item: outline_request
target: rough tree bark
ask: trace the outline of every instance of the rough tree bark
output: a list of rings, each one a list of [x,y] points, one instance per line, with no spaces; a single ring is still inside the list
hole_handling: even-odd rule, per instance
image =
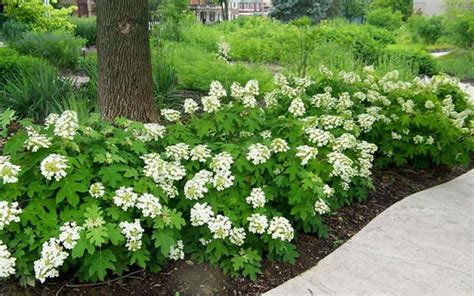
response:
[[[152,80],[151,57],[149,41],[148,20],[149,15],[148,0],[96,0],[97,26],[98,77],[99,106],[103,119],[112,120],[116,117],[122,116],[133,120],[145,122],[157,122],[158,114],[153,97]]]

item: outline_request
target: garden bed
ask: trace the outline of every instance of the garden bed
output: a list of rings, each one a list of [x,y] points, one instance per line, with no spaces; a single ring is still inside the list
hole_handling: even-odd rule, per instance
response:
[[[354,235],[376,216],[396,202],[414,193],[448,181],[460,175],[474,167],[473,157],[471,157],[471,164],[467,166],[460,166],[452,168],[440,167],[429,169],[395,168],[374,170],[373,177],[376,190],[370,193],[367,201],[363,203],[356,203],[340,209],[332,215],[325,217],[325,223],[330,226],[329,239],[320,239],[310,235],[299,235],[296,245],[300,256],[295,265],[287,264],[265,260],[263,264],[263,275],[255,282],[241,278],[233,279],[223,274],[219,268],[210,266],[206,264],[195,264],[187,258],[167,265],[160,273],[156,274],[137,270],[120,278],[111,279],[105,283],[93,284],[78,284],[70,277],[65,276],[61,278],[33,288],[21,288],[15,281],[10,281],[0,289],[0,294],[5,295],[133,295],[172,295],[178,292],[182,295],[198,294],[205,295],[252,295],[264,292],[279,285],[302,272],[314,266],[322,259]]]

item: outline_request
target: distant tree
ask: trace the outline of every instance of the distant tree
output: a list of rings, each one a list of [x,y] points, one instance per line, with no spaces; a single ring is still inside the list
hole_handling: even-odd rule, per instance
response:
[[[370,8],[388,8],[392,10],[392,12],[400,11],[402,13],[403,19],[404,20],[406,20],[412,15],[413,11],[413,0],[374,0],[370,6]]]
[[[333,4],[333,0],[272,0],[273,8],[270,16],[286,22],[303,17],[309,17],[311,21],[316,23],[321,21],[329,16],[330,9]]]
[[[365,12],[369,5],[371,1],[369,0],[334,0],[334,3],[337,5],[338,9],[338,13],[337,15],[345,18],[351,22],[355,20],[356,18],[361,17],[365,15]]]
[[[223,20],[229,20],[229,13],[228,15],[229,9],[229,0],[214,0],[214,2],[220,5],[222,10]]]

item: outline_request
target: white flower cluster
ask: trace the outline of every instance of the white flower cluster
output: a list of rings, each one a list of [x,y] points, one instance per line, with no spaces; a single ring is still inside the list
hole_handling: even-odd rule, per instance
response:
[[[213,212],[211,207],[206,203],[196,203],[191,209],[190,213],[190,217],[191,225],[194,226],[201,226],[208,223],[212,220],[214,216],[214,212]]]
[[[169,255],[168,257],[172,260],[176,261],[180,259],[184,259],[184,245],[182,240],[178,240],[175,244],[170,247]]]
[[[308,136],[310,142],[316,144],[317,147],[323,147],[329,144],[333,138],[333,136],[330,132],[326,131],[316,128],[311,127],[305,129],[305,132]]]
[[[192,115],[193,114],[199,109],[198,103],[192,99],[186,99],[183,105],[184,113]]]
[[[339,76],[345,83],[349,84],[353,84],[361,82],[361,77],[354,72],[353,72],[340,71]]]
[[[51,154],[42,161],[40,165],[41,173],[46,179],[50,180],[54,177],[57,182],[67,175],[65,170],[69,167],[67,164],[67,157],[57,154]]]
[[[278,105],[277,94],[277,93],[274,89],[274,91],[266,93],[264,96],[265,107],[267,108],[271,108],[276,106]]]
[[[219,191],[223,190],[232,186],[235,178],[231,173],[231,166],[233,163],[233,158],[229,153],[225,152],[221,152],[215,156],[211,160],[210,167],[214,172],[215,174],[212,180],[213,186]]]
[[[186,182],[184,188],[184,194],[186,199],[192,200],[196,200],[204,198],[204,194],[208,192],[207,184],[211,181],[212,175],[210,171],[205,170],[201,170],[191,179]]]
[[[190,149],[189,145],[188,145],[184,143],[178,143],[178,144],[167,146],[165,149],[166,157],[171,158],[175,161],[179,161],[183,159],[186,160],[189,158],[189,149]]]
[[[78,121],[77,113],[73,111],[64,111],[61,115],[55,122],[55,126],[54,131],[55,135],[56,135],[65,139],[73,140],[79,126]]]
[[[140,140],[144,142],[156,141],[164,137],[164,135],[166,132],[166,128],[163,126],[159,124],[155,123],[146,123],[143,130],[137,131],[135,132],[135,136]]]
[[[198,145],[193,148],[192,148],[190,152],[192,162],[193,161],[198,161],[203,163],[207,161],[207,159],[211,157],[211,151],[208,147],[207,145]]]
[[[127,211],[129,207],[130,208],[134,207],[136,202],[138,198],[138,194],[133,191],[133,188],[127,187],[120,187],[119,189],[115,191],[115,196],[113,197],[113,201],[116,206],[120,207],[125,211]]]
[[[266,162],[271,156],[271,150],[266,146],[262,144],[258,143],[257,144],[253,144],[249,146],[248,152],[247,155],[247,159],[255,165],[262,164]]]
[[[138,198],[137,202],[136,207],[141,210],[143,216],[146,217],[154,218],[162,214],[162,206],[158,198],[152,194],[148,193],[144,193]]]
[[[246,196],[246,202],[251,205],[252,205],[253,208],[259,208],[264,207],[266,200],[265,194],[263,190],[262,189],[257,187],[252,189],[250,194],[247,198]]]
[[[342,152],[342,151],[355,148],[358,143],[358,142],[355,136],[351,134],[345,133],[333,140],[333,149],[336,151]]]
[[[55,238],[51,238],[51,239],[43,243],[42,248],[41,255],[40,259],[34,262],[35,277],[43,284],[47,278],[51,278],[59,276],[58,268],[63,265],[64,262],[68,256],[68,253],[64,249],[59,239]]]
[[[323,215],[330,212],[330,208],[324,200],[320,199],[319,199],[315,202],[314,206],[315,212],[319,214],[319,215]]]
[[[172,184],[173,181],[177,181],[182,179],[186,174],[185,168],[181,165],[179,163],[166,161],[160,158],[160,155],[156,153],[151,153],[145,155],[141,157],[145,163],[144,172],[145,176],[152,178],[156,183],[160,185],[163,189],[169,195],[175,191],[175,189]]]
[[[236,245],[237,246],[241,246],[244,244],[246,236],[245,229],[243,228],[234,228],[232,229],[231,229],[229,238],[232,244]]]
[[[288,112],[292,114],[292,115],[296,117],[300,117],[304,115],[306,111],[306,109],[304,103],[300,97],[296,97],[298,98],[293,99],[288,109]]]
[[[144,230],[141,226],[140,223],[140,219],[135,219],[134,223],[124,221],[119,224],[122,233],[126,238],[127,239],[126,246],[131,252],[136,251],[140,249],[141,249],[142,243],[142,238]]]
[[[25,148],[33,152],[37,152],[39,149],[44,148],[49,148],[51,144],[51,139],[44,135],[40,134],[31,127],[26,127],[26,129],[28,136],[27,140],[25,142]]]
[[[10,157],[8,156],[0,156],[0,178],[2,178],[4,184],[10,183],[14,183],[18,182],[18,175],[21,169],[21,167],[12,163],[11,164]]]
[[[105,189],[104,185],[100,182],[96,182],[96,183],[91,184],[89,188],[89,193],[92,197],[96,198],[100,198],[104,196],[105,194]]]
[[[9,277],[10,275],[14,275],[15,273],[15,268],[16,258],[12,257],[5,244],[0,240],[0,279]]]
[[[231,228],[232,228],[232,224],[229,218],[225,216],[219,214],[214,218],[210,219],[208,223],[208,227],[213,236],[214,239],[224,239],[228,236],[229,236]]]
[[[12,222],[19,222],[20,220],[19,214],[21,214],[22,210],[19,206],[18,202],[13,202],[9,205],[10,204],[6,201],[0,201],[0,230],[1,230]]]
[[[335,193],[335,189],[326,184],[324,184],[323,187],[323,192],[326,196],[327,197],[332,197]]]
[[[334,151],[328,154],[328,160],[331,165],[332,163],[333,169],[330,176],[336,176],[341,178],[343,182],[350,183],[352,177],[356,175],[357,171],[353,167],[353,163],[352,159],[340,152]]]
[[[229,42],[228,44],[222,36],[218,43],[218,56],[217,54],[218,59],[223,60],[228,62],[230,59],[230,50],[231,50]]]
[[[306,165],[311,159],[315,159],[318,153],[318,149],[317,148],[306,145],[304,145],[296,147],[297,152],[295,156],[301,158],[301,163],[302,165]]]
[[[257,102],[256,97],[259,93],[259,86],[257,80],[249,80],[245,86],[246,87],[242,87],[239,83],[235,82],[231,86],[231,96],[238,101],[241,101],[246,108],[253,108],[257,107]]]
[[[60,233],[61,231],[59,238],[60,241],[66,249],[71,250],[74,248],[78,241],[80,237],[80,232],[83,228],[79,226],[77,226],[76,222],[68,222],[66,223],[60,227]]]
[[[208,96],[201,98],[201,102],[203,106],[203,110],[206,112],[211,113],[218,111],[221,107],[221,105],[220,98],[224,97],[227,95],[226,91],[220,82],[216,81],[212,81],[211,85],[210,86],[210,90]]]
[[[262,234],[266,232],[268,225],[268,220],[266,216],[261,214],[255,213],[248,217],[247,221],[248,219],[249,224],[248,228],[251,233]]]
[[[172,109],[161,109],[161,114],[167,121],[171,122],[175,122],[179,121],[181,117],[181,113],[179,111]]]
[[[278,239],[280,240],[289,242],[290,241],[294,238],[294,230],[290,223],[286,218],[282,217],[273,217],[271,221],[267,231],[270,236],[274,239]]]
[[[57,120],[59,119],[59,115],[55,113],[50,113],[46,118],[44,124],[47,127],[45,128],[49,128],[51,126],[55,125]]]
[[[272,152],[277,153],[281,152],[285,152],[289,150],[289,146],[287,142],[283,139],[279,138],[275,138],[271,143],[271,148]]]

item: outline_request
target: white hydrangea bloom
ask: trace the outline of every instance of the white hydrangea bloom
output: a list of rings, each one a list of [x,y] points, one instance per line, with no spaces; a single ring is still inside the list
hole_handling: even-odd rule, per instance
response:
[[[336,151],[341,151],[349,149],[353,149],[357,144],[357,140],[354,135],[346,133],[336,138],[333,142],[333,149]]]
[[[273,92],[269,92],[264,95],[264,100],[266,108],[270,108],[274,107],[278,105],[277,95],[275,91],[271,91]]]
[[[271,149],[274,153],[285,152],[289,150],[289,146],[287,142],[283,139],[279,138],[275,138],[271,143]]]
[[[323,215],[330,212],[330,208],[324,200],[320,199],[318,199],[315,203],[314,208],[316,213]]]
[[[308,136],[309,141],[312,143],[316,144],[317,147],[323,147],[329,144],[333,138],[332,134],[330,132],[322,130],[317,128],[310,127],[305,129],[305,132]]]
[[[425,103],[425,108],[427,109],[431,109],[435,108],[435,104],[430,100],[427,100]]]
[[[292,115],[296,117],[300,117],[304,115],[306,111],[305,105],[304,104],[301,98],[298,97],[298,98],[293,99],[288,109],[288,112],[292,114]]]
[[[140,219],[135,219],[134,223],[124,221],[119,224],[122,234],[126,237],[127,241],[126,246],[127,247],[129,251],[136,251],[140,249],[141,249],[142,243],[142,238],[144,230],[141,226],[140,223]]]
[[[179,111],[172,109],[161,109],[161,114],[166,120],[170,122],[174,122],[179,121],[181,117],[181,113]]]
[[[265,130],[261,132],[260,135],[262,138],[267,139],[271,138],[272,135],[270,130]]]
[[[208,223],[213,219],[214,215],[214,213],[211,207],[206,203],[197,203],[191,208],[190,213],[190,217],[191,225],[194,226],[200,226]]]
[[[116,206],[120,207],[125,211],[129,210],[127,209],[133,207],[134,207],[137,200],[138,196],[133,190],[133,188],[127,187],[120,187],[119,189],[115,191],[115,196],[113,197],[113,201]]]
[[[146,217],[154,218],[158,216],[162,213],[162,206],[158,198],[152,194],[147,193],[143,193],[138,199],[137,202],[136,207],[141,210],[143,216]]]
[[[192,99],[186,99],[183,105],[184,113],[189,114],[194,114],[199,108],[198,103]]]
[[[214,172],[217,172],[230,171],[232,163],[234,162],[232,156],[227,152],[221,152],[213,157],[211,160],[210,167]]]
[[[166,182],[163,182],[159,183],[160,188],[161,188],[168,198],[173,198],[177,197],[179,193],[177,187],[175,186],[171,183]]]
[[[210,87],[209,96],[215,97],[219,99],[223,97],[227,96],[227,94],[225,89],[222,84],[218,81],[212,81]]]
[[[221,107],[221,104],[220,99],[214,96],[206,96],[200,99],[203,106],[203,110],[206,112],[211,113],[217,112]]]
[[[431,145],[434,143],[434,138],[432,136],[428,136],[428,138],[426,140],[426,144]]]
[[[15,270],[16,258],[12,257],[11,253],[8,250],[5,244],[0,240],[0,279],[6,278],[10,276],[15,274]]]
[[[290,223],[286,218],[282,217],[273,217],[268,228],[267,233],[274,239],[278,239],[280,240],[289,242],[290,241],[294,238],[294,230]]]
[[[172,162],[168,162],[160,158],[160,155],[156,153],[151,153],[145,155],[141,157],[145,163],[144,172],[145,176],[153,178],[155,182],[161,185],[165,183],[169,183],[171,181],[177,181],[182,179],[186,175],[186,171],[184,167],[177,163]]]
[[[295,156],[301,158],[301,163],[302,165],[306,165],[307,164],[309,160],[316,158],[316,157],[318,153],[318,149],[317,148],[306,145],[304,145],[296,147],[297,152]]]
[[[257,144],[253,144],[249,147],[247,155],[247,159],[255,165],[262,164],[266,162],[271,156],[271,150],[266,146],[262,144],[258,143]]]
[[[83,228],[79,226],[77,226],[76,222],[68,222],[66,223],[60,227],[60,234],[59,239],[62,243],[64,247],[65,248],[71,250],[73,249],[80,237],[80,232]]]
[[[265,194],[263,190],[260,188],[253,188],[251,191],[250,195],[247,197],[246,196],[246,201],[247,203],[252,205],[253,208],[257,208],[264,207],[266,200]]]
[[[100,182],[96,182],[96,183],[91,184],[89,189],[89,193],[92,197],[99,198],[103,197],[105,194],[105,189],[104,185]]]
[[[41,173],[46,179],[50,180],[54,177],[57,182],[68,175],[65,170],[69,167],[67,164],[67,158],[64,156],[56,154],[51,154],[43,160],[40,165]]]
[[[332,197],[335,193],[335,189],[326,184],[324,184],[323,187],[323,193],[328,197]]]
[[[166,147],[165,150],[167,157],[172,158],[176,161],[180,161],[181,159],[185,159],[185,160],[189,159],[189,145],[188,145],[184,143],[177,143],[179,144],[171,145]]]
[[[345,182],[350,183],[352,177],[356,175],[357,171],[353,167],[353,161],[343,153],[335,151],[328,154],[328,159],[329,163],[333,165],[333,170],[329,176],[337,176],[341,178]]]
[[[155,123],[148,123],[144,124],[144,129],[135,136],[140,140],[145,142],[156,141],[164,137],[164,136],[166,132],[166,128],[163,126],[159,124]]]
[[[207,145],[198,145],[193,148],[192,148],[190,152],[192,162],[193,161],[206,162],[207,159],[211,157],[211,151],[208,147]]]
[[[208,192],[207,183],[210,182],[212,175],[213,174],[208,171],[202,170],[191,179],[186,182],[184,188],[184,192],[185,198],[189,199],[190,200],[196,200],[204,198],[204,194]],[[208,173],[203,173],[206,172]]]
[[[268,226],[268,220],[266,216],[261,214],[255,213],[257,214],[253,214],[247,219],[249,223],[249,224],[248,228],[251,233],[261,234],[265,233],[266,230]]]
[[[424,137],[420,135],[416,135],[413,139],[414,143],[417,144],[422,144],[424,141]]]
[[[4,184],[10,183],[14,183],[18,182],[18,175],[21,169],[21,167],[17,165],[12,164],[9,156],[0,156],[0,178],[2,178]]]
[[[56,121],[59,119],[59,115],[55,113],[50,113],[46,118],[44,123],[46,127],[47,128],[48,128],[53,125],[56,125]]]
[[[43,243],[42,248],[41,255],[40,259],[34,262],[35,277],[43,284],[47,278],[51,278],[59,276],[58,268],[61,267],[68,256],[68,254],[61,245],[59,239],[55,238],[51,238],[51,239]]]
[[[77,113],[74,111],[64,111],[58,119],[56,120],[55,125],[54,131],[55,135],[56,135],[65,139],[73,140],[79,126],[78,121]]]
[[[0,201],[0,230],[3,230],[3,228],[13,222],[20,222],[20,217],[18,216],[22,213],[22,209],[19,206],[18,202],[13,202],[9,205],[10,204],[6,201]]]
[[[214,176],[212,179],[212,184],[217,191],[221,191],[223,190],[231,187],[235,178],[231,173],[230,171],[218,171]]]
[[[243,228],[234,228],[232,229],[231,229],[229,238],[232,244],[236,245],[237,246],[241,246],[244,244],[246,236],[245,229]]]
[[[31,127],[26,127],[26,129],[28,136],[27,140],[25,142],[25,148],[33,152],[37,152],[39,149],[44,148],[49,148],[51,144],[51,140],[47,136],[43,135],[40,134]]]
[[[394,140],[398,140],[402,139],[402,136],[401,135],[397,133],[392,131],[391,134],[392,139]]]
[[[231,228],[232,228],[232,224],[229,218],[225,216],[219,214],[208,222],[208,226],[211,233],[213,233],[213,238],[216,239],[224,239],[228,236],[229,236]]]
[[[369,132],[372,128],[373,124],[377,121],[377,117],[371,114],[365,113],[361,114],[360,113],[357,117],[358,122],[363,132]]]
[[[184,259],[184,245],[182,240],[178,240],[175,244],[170,247],[170,249],[168,257],[172,260],[176,261],[180,259]]]

